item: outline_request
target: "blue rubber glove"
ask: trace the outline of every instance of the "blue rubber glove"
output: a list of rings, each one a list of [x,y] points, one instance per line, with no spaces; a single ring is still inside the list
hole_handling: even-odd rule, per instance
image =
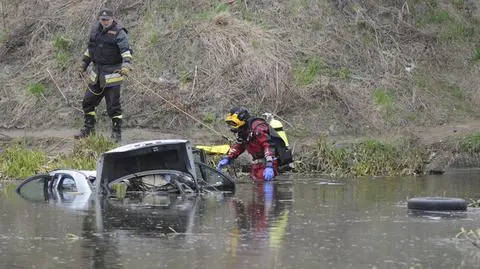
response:
[[[267,166],[264,170],[263,175],[265,181],[269,181],[273,179],[274,177],[274,171],[272,167]]]
[[[225,166],[229,164],[230,164],[230,159],[227,157],[223,157],[225,158],[222,158],[219,162],[217,166],[217,171],[221,172],[220,171],[222,170],[223,166]]]

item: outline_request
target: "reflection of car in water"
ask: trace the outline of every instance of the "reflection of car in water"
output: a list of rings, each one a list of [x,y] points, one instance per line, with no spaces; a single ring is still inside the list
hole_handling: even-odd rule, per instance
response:
[[[102,230],[108,231],[117,230],[135,230],[136,233],[149,232],[161,233],[165,234],[172,233],[190,233],[192,228],[197,204],[200,198],[196,197],[179,199],[173,195],[167,195],[163,196],[153,195],[149,197],[145,196],[140,199],[128,199],[127,203],[110,199],[104,199],[100,201],[102,210]],[[155,207],[138,206],[138,205],[155,204]]]
[[[112,199],[124,198],[125,205],[130,201],[136,201],[138,207],[142,206],[146,208],[153,207],[159,208],[155,201],[161,201],[166,202],[166,196],[171,195],[176,196],[195,196],[200,193],[215,191],[226,191],[233,192],[235,188],[235,183],[232,179],[200,161],[196,161],[190,142],[183,140],[153,140],[123,146],[104,153],[99,160],[96,171],[64,170],[55,170],[47,174],[37,175],[31,177],[22,182],[17,188],[17,192],[27,200],[38,201],[57,201],[58,203],[79,205],[75,201],[82,200],[84,205],[92,193]]]

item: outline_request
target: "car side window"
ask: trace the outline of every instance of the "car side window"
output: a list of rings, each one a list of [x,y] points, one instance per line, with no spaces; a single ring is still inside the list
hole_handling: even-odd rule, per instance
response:
[[[52,177],[47,174],[42,175],[37,175],[29,178],[23,182],[18,186],[16,190],[18,194],[19,194],[23,197],[28,200],[35,201],[42,201],[47,200],[46,193],[51,185]]]
[[[196,171],[199,182],[203,180],[207,185],[213,187],[221,189],[227,189],[234,188],[235,184],[235,183],[232,179],[221,173],[217,171],[213,168],[205,164],[200,162],[196,162]]]
[[[75,180],[69,176],[65,175],[63,175],[60,179],[59,185],[58,186],[58,190],[66,191],[71,192],[77,192],[77,188]]]

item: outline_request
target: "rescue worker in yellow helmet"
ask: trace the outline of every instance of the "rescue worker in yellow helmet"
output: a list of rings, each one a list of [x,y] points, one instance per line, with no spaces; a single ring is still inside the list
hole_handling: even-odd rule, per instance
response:
[[[90,63],[93,63],[92,71],[89,77],[88,87],[85,93],[82,104],[84,115],[84,125],[79,134],[75,135],[77,139],[86,137],[95,132],[96,113],[95,109],[99,104],[101,100],[105,97],[107,112],[112,121],[112,131],[111,138],[118,143],[121,139],[122,113],[120,98],[120,89],[124,76],[127,76],[131,70],[132,51],[129,43],[127,31],[123,24],[115,18],[112,10],[106,8],[101,10],[97,16],[98,20],[92,27],[89,38],[88,47],[83,56],[82,63],[78,70],[82,78]]]
[[[254,180],[259,181],[268,181],[273,180],[278,173],[277,170],[278,163],[275,157],[275,147],[271,144],[270,133],[270,129],[268,124],[264,119],[260,118],[252,117],[246,109],[238,107],[234,107],[226,114],[225,122],[231,127],[231,131],[236,134],[237,142],[231,146],[227,156],[222,159],[217,166],[217,170],[221,170],[224,166],[229,164],[246,150],[253,157],[253,162],[250,166],[249,176]]]

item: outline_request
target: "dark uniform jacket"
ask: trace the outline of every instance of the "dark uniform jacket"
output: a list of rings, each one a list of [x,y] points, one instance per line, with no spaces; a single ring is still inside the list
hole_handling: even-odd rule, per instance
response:
[[[87,51],[85,52],[83,60],[87,65],[92,61],[94,64],[93,70],[97,76],[94,80],[93,76],[91,81],[95,82],[100,78],[100,84],[103,85],[105,81],[105,75],[111,74],[116,72],[126,63],[130,63],[132,57],[130,45],[128,40],[127,31],[123,25],[123,24],[118,21],[114,20],[112,24],[109,27],[104,29],[100,23],[96,23],[92,28],[90,33]]]

